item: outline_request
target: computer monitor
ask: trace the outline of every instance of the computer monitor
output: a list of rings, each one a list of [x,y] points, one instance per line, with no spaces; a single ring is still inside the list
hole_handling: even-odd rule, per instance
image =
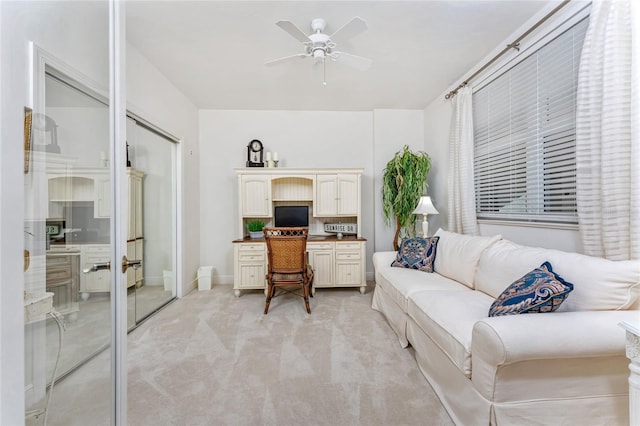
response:
[[[309,206],[276,206],[274,209],[274,218],[276,227],[309,227]]]

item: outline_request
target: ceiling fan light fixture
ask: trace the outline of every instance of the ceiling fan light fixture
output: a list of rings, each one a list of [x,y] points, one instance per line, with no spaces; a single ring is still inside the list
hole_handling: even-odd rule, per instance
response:
[[[361,18],[356,16],[351,20],[341,27],[331,35],[324,33],[326,26],[326,21],[321,18],[316,18],[311,21],[311,28],[314,32],[307,35],[294,24],[290,21],[282,20],[276,22],[276,25],[302,43],[305,49],[305,53],[291,55],[266,62],[265,65],[274,65],[283,62],[287,62],[299,58],[312,57],[316,64],[323,63],[323,85],[326,85],[326,59],[329,58],[334,62],[342,62],[356,69],[365,70],[371,66],[371,59],[347,53],[336,51],[336,43],[331,39],[335,37],[345,40],[363,32],[367,29],[366,22]]]

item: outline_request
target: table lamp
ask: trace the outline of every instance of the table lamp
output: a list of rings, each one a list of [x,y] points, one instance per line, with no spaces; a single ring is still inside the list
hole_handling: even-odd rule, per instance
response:
[[[427,214],[438,214],[438,212],[434,206],[431,200],[430,196],[422,196],[419,201],[418,205],[412,214],[423,214],[423,219],[422,224],[423,238],[427,238],[428,231],[429,225],[427,219]]]

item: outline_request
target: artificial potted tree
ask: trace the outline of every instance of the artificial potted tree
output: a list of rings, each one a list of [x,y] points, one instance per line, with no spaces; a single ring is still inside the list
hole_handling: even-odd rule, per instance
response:
[[[427,191],[427,177],[430,167],[430,158],[424,151],[411,152],[406,144],[402,150],[398,151],[385,167],[383,174],[382,194],[383,210],[387,226],[391,225],[392,219],[395,219],[396,229],[393,244],[394,250],[398,250],[399,240],[404,229],[404,235],[415,236],[415,228],[416,216],[413,212],[417,205],[421,196]]]

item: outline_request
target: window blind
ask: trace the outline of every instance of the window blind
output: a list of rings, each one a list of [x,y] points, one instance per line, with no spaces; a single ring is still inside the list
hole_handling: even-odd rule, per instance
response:
[[[576,202],[575,125],[577,78],[580,53],[589,20],[584,19],[475,92],[473,98],[474,140],[474,175],[477,218],[577,223]]]

